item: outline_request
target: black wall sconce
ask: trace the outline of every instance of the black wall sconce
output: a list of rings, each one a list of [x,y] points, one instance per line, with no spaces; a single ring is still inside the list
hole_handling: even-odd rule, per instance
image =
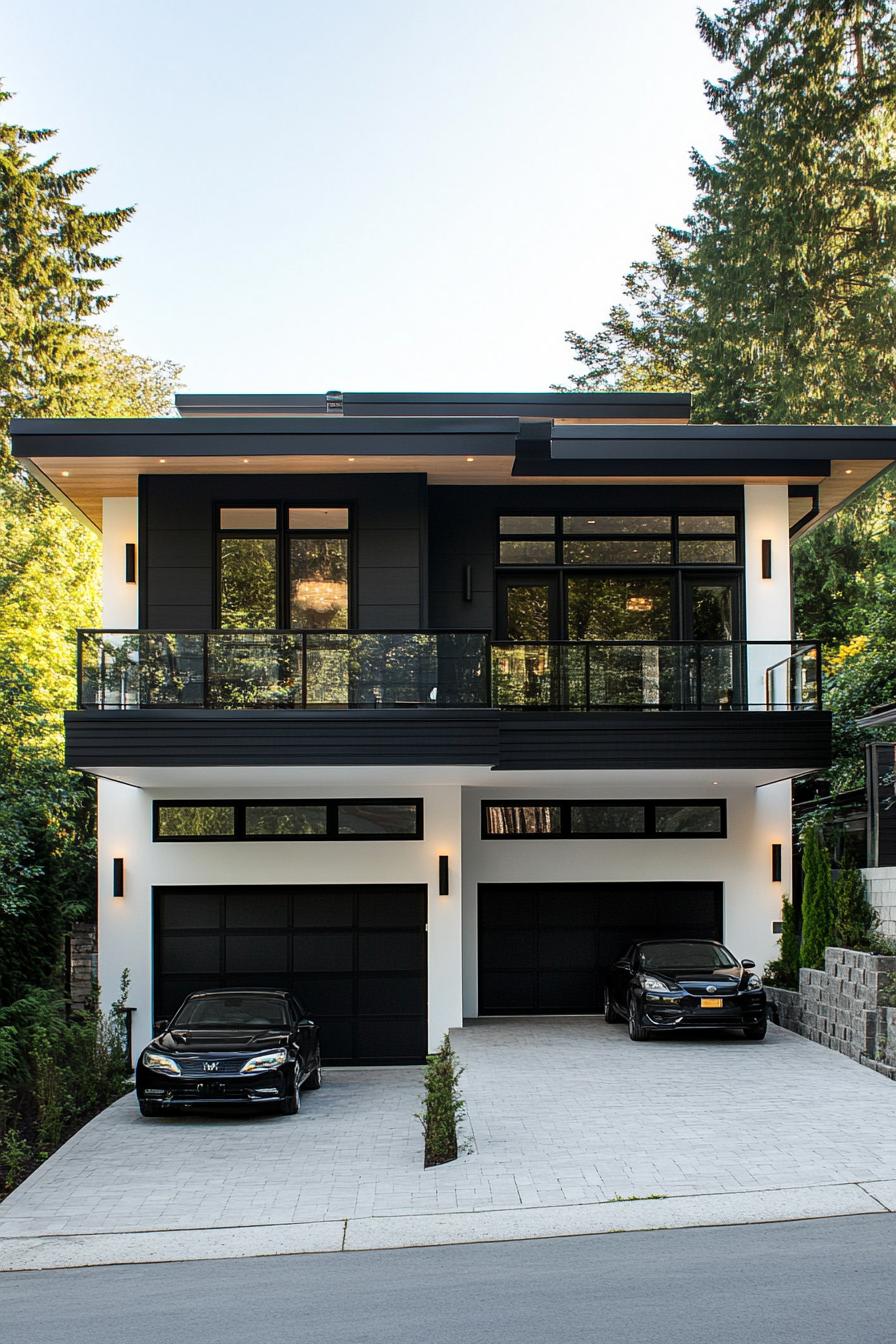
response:
[[[772,882],[782,882],[782,845],[779,843],[773,843],[771,847],[772,853]]]
[[[466,602],[472,602],[473,598],[472,569],[472,564],[466,564],[463,568],[463,600]]]
[[[439,895],[445,896],[449,894],[449,860],[447,855],[440,855],[438,861],[439,889]]]
[[[136,547],[135,543],[125,543],[125,582],[129,584],[136,582]]]
[[[112,893],[114,898],[124,898],[124,859],[121,857],[114,857],[112,861],[113,865],[113,886]]]
[[[761,551],[762,579],[771,579],[772,575],[772,543],[770,539],[763,539],[761,545]]]

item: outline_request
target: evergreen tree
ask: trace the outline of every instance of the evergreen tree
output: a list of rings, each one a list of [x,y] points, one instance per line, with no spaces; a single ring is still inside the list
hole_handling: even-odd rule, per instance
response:
[[[782,929],[779,939],[779,957],[768,963],[764,973],[767,980],[780,987],[794,989],[798,988],[800,963],[800,935],[794,905],[786,895],[782,898]]]
[[[84,323],[107,308],[113,297],[104,292],[104,274],[116,265],[118,258],[104,254],[103,247],[132,214],[131,207],[91,212],[75,199],[96,170],[92,168],[60,171],[56,155],[37,159],[34,151],[53,137],[53,130],[27,128],[11,122],[0,122],[0,405],[0,414],[5,421],[15,415],[46,416],[71,414],[69,394],[85,381],[85,365],[90,363],[82,341]],[[12,96],[0,86],[0,106]]]
[[[802,936],[800,951],[800,965],[809,968],[823,969],[825,949],[832,944],[834,917],[833,884],[830,857],[824,845],[820,827],[811,824],[803,834]]]
[[[98,621],[98,543],[69,513],[18,467],[9,454],[7,431],[11,416],[115,416],[163,414],[170,409],[177,367],[131,355],[115,333],[94,328],[90,321],[109,304],[102,277],[116,262],[100,250],[131,213],[129,209],[89,212],[75,200],[94,170],[59,171],[53,156],[36,162],[34,153],[53,133],[0,122],[0,1003],[10,1002],[32,985],[49,985],[58,971],[61,937],[73,917],[91,907],[95,891],[93,785],[87,777],[66,770],[62,763],[62,711],[75,702],[75,628]],[[0,103],[10,97],[0,88]]]
[[[691,169],[696,189],[694,209],[682,228],[660,228],[651,261],[636,263],[624,280],[625,299],[593,339],[567,333],[577,359],[587,367],[571,384],[582,389],[636,388],[693,390],[695,421],[732,423],[891,422],[896,416],[896,27],[892,0],[736,0],[716,19],[699,12],[698,29],[714,57],[733,66],[733,74],[705,86],[709,105],[726,123],[721,152],[713,163],[694,151]]]
[[[861,951],[873,951],[879,940],[879,917],[868,901],[861,872],[854,866],[845,866],[839,873],[834,889],[834,918],[833,939],[834,945]]]

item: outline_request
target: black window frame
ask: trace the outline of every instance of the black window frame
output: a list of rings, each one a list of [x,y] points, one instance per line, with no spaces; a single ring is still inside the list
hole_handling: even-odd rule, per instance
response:
[[[718,840],[727,838],[727,799],[707,798],[613,798],[567,799],[526,797],[518,799],[481,799],[481,839],[491,841],[543,840],[547,841],[568,840],[677,840],[681,839]],[[553,833],[494,834],[488,831],[488,809],[492,807],[555,807],[560,809],[560,830]],[[621,831],[593,833],[573,831],[571,827],[571,810],[575,807],[636,807],[644,809],[645,826],[642,832]],[[711,807],[718,810],[720,826],[719,831],[657,831],[656,826],[656,807]]]
[[[633,534],[596,530],[585,532],[564,531],[564,518],[583,514],[571,514],[569,509],[538,512],[532,510],[502,509],[498,512],[496,526],[496,565],[502,570],[521,568],[544,570],[558,569],[580,572],[591,569],[622,570],[645,567],[651,570],[721,568],[729,572],[744,568],[743,511],[741,507],[728,506],[714,511],[682,508],[652,509],[647,504],[638,508],[594,509],[594,517],[640,517],[661,516],[670,518],[670,529],[665,532],[648,532]],[[564,558],[564,544],[565,540],[579,540],[669,542],[670,560],[655,562],[639,560],[598,560],[580,563],[569,563]],[[735,561],[689,561],[680,559],[679,541],[735,541]],[[554,560],[550,562],[517,560],[504,562],[501,558],[501,541],[547,541],[552,539],[554,544]],[[554,517],[554,533],[502,533],[501,518],[532,517]],[[680,533],[679,519],[710,516],[734,518],[733,533],[688,532]]]
[[[290,623],[289,585],[291,537],[309,538],[345,537],[347,542],[346,568],[347,578],[347,625],[322,632],[331,633],[351,632],[356,626],[355,509],[351,500],[262,498],[251,500],[241,498],[213,501],[214,561],[213,586],[215,629],[219,631],[234,630],[238,627],[223,627],[221,623],[221,539],[232,537],[253,539],[274,537],[276,550],[275,576],[276,584],[275,606],[277,622],[273,629],[279,633],[299,632],[304,627],[293,627]],[[343,509],[347,512],[347,529],[313,529],[288,527],[290,509]],[[221,528],[221,510],[274,508],[276,512],[276,525],[274,529],[242,528]]]
[[[424,839],[424,799],[417,797],[393,797],[383,798],[359,797],[339,798],[188,799],[158,799],[153,801],[152,843],[230,844],[235,843],[375,842],[414,842]],[[321,834],[252,835],[246,832],[246,808],[265,806],[326,807],[326,832]],[[339,832],[339,806],[412,806],[416,813],[416,826],[414,834],[348,834]],[[199,807],[232,807],[234,811],[234,834],[219,836],[167,836],[159,834],[159,816],[162,808]]]

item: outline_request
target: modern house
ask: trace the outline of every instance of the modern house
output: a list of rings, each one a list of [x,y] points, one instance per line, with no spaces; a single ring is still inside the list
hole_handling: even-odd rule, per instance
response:
[[[894,428],[691,426],[687,396],[656,394],[339,394],[179,397],[177,419],[16,422],[14,455],[103,538],[103,627],[79,634],[77,706],[65,715],[67,762],[99,779],[99,972],[107,999],[129,967],[137,1042],[192,989],[250,983],[294,988],[321,1025],[325,1053],[332,1062],[414,1062],[467,1015],[599,1012],[605,967],[635,938],[652,934],[718,936],[760,965],[774,953],[782,892],[790,891],[790,780],[829,763],[831,722],[821,702],[819,646],[792,638],[790,543],[896,459]]]

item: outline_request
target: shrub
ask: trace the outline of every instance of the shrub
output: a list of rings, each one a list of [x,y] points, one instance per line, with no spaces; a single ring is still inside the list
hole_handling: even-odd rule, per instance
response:
[[[795,909],[789,898],[785,895],[782,901],[782,931],[779,938],[779,957],[767,964],[764,974],[769,983],[785,988],[798,988],[800,961],[800,936]]]
[[[6,1188],[11,1189],[31,1168],[35,1157],[41,1161],[73,1131],[128,1089],[124,1018],[117,1011],[127,993],[127,973],[122,979],[122,997],[109,1015],[101,1013],[96,992],[83,1015],[68,1021],[64,997],[53,990],[37,989],[0,1011],[0,1107],[3,1113],[4,1132],[0,1144],[0,1160]]]
[[[464,1105],[459,1092],[458,1084],[462,1071],[456,1054],[446,1033],[439,1051],[428,1057],[424,1078],[424,1111],[420,1117],[424,1133],[424,1166],[428,1167],[451,1161],[457,1158],[457,1122]]]
[[[803,875],[802,929],[800,965],[810,968],[823,968],[825,949],[832,944],[834,921],[834,897],[830,857],[823,843],[819,828],[813,824],[804,831],[803,852]]]
[[[834,889],[834,924],[833,935],[834,945],[860,951],[875,951],[880,943],[879,917],[866,898],[864,881],[860,872],[855,866],[849,865],[840,871]]]

